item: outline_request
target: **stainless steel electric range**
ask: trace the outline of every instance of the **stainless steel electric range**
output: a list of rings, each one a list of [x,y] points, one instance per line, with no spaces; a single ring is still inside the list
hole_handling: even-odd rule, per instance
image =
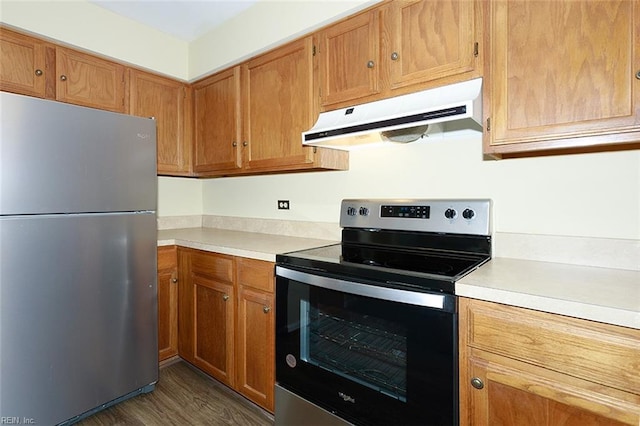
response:
[[[458,425],[458,370],[456,281],[489,260],[491,256],[490,200],[352,200],[342,201],[340,224],[343,229],[341,243],[276,256],[276,396],[275,419],[277,425],[355,424],[360,425]]]

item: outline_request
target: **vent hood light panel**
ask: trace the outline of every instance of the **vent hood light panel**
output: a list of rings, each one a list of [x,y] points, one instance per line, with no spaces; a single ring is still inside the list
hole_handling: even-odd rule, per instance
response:
[[[319,146],[347,150],[360,147],[378,144],[395,139],[384,137],[379,133],[399,129],[416,128],[427,125],[425,136],[440,135],[446,136],[448,129],[455,129],[458,135],[461,129],[481,132],[482,108],[481,96],[482,78],[468,81],[364,104],[327,112],[321,113],[315,125],[308,131],[302,133],[302,145]],[[397,142],[407,142],[421,138],[399,138]],[[444,123],[451,123],[450,127]]]

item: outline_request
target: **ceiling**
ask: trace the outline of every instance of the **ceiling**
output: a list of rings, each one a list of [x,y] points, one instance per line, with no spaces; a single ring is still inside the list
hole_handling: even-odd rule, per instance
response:
[[[196,39],[228,20],[244,11],[260,0],[88,0],[89,2],[140,23],[151,27],[185,41],[190,42]]]

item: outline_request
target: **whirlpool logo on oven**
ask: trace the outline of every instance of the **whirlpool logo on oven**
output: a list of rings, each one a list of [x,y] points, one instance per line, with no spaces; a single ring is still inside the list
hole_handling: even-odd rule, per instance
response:
[[[338,394],[338,395],[343,401],[348,402],[355,404],[355,398],[352,397],[344,393],[339,391]]]

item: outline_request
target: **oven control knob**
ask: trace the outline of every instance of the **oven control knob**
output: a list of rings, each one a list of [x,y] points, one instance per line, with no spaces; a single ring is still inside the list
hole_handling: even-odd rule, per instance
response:
[[[474,210],[468,208],[464,210],[462,214],[463,218],[467,219],[469,220],[474,218],[475,216],[475,214]]]
[[[368,216],[370,211],[369,208],[365,207],[360,207],[359,212],[360,215],[363,216]]]
[[[347,210],[347,215],[351,216],[355,216],[357,213],[357,212],[356,208],[352,207],[348,207]]]
[[[455,209],[449,208],[444,212],[445,217],[449,219],[454,219],[457,215],[457,213]]]

